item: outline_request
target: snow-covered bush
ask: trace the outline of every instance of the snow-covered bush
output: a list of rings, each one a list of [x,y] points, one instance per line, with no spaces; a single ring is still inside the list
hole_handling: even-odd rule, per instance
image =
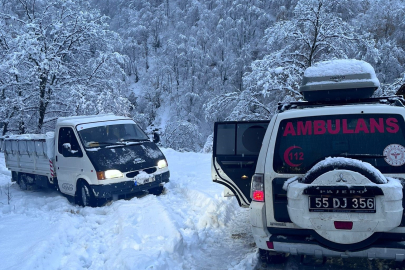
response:
[[[200,150],[202,145],[201,144],[202,137],[197,125],[190,123],[186,121],[177,121],[173,122],[170,122],[167,124],[163,134],[161,134],[162,144],[165,147],[171,148],[182,151],[192,151],[196,152]]]
[[[205,153],[212,153],[213,149],[213,134],[209,135],[202,149],[202,152]]]

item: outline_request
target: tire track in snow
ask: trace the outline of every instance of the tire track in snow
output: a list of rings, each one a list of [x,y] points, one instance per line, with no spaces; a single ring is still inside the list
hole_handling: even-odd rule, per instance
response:
[[[176,225],[182,235],[185,245],[183,255],[184,264],[182,269],[252,269],[256,263],[256,250],[252,235],[248,218],[248,210],[240,208],[237,204],[236,199],[220,197],[221,195],[215,196],[187,187],[175,187],[171,186],[166,195],[159,198],[174,221],[176,221]],[[241,263],[240,267],[237,266]]]
[[[11,184],[12,198],[10,207],[4,204],[4,196],[0,196],[0,216],[2,220],[0,234],[0,250],[10,249],[8,254],[0,253],[0,260],[7,261],[10,269],[186,269],[250,269],[249,262],[254,256],[255,249],[250,245],[253,241],[248,224],[247,211],[239,208],[235,199],[223,198],[221,194],[223,187],[211,182],[210,177],[210,156],[205,154],[189,153],[180,153],[170,150],[164,151],[168,158],[172,175],[171,181],[167,186],[167,193],[159,197],[149,195],[128,200],[119,200],[99,208],[80,207],[71,204],[59,193],[51,191],[21,191],[16,184]],[[0,162],[0,187],[10,183],[10,174]],[[20,240],[13,235],[15,229],[22,228],[18,231]]]

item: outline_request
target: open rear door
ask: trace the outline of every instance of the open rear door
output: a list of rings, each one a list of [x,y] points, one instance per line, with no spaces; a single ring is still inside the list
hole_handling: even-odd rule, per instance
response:
[[[213,156],[212,171],[213,181],[221,184],[228,188],[236,197],[240,206],[245,207],[249,206],[251,201],[250,194],[251,179],[255,171],[258,157],[262,144],[263,139],[269,123],[269,121],[239,121],[237,122],[216,122],[214,128]]]

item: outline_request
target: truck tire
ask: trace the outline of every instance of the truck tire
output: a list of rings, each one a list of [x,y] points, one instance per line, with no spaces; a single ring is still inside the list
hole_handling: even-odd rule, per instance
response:
[[[18,184],[21,190],[28,190],[28,184],[27,182],[24,174],[20,174],[18,178]]]
[[[164,187],[162,186],[158,186],[160,187],[157,187],[149,189],[149,193],[154,195],[158,196],[162,194],[164,190]]]
[[[88,206],[93,207],[97,206],[96,205],[96,202],[95,197],[89,185],[84,181],[80,181],[78,185],[77,196],[77,200],[78,204],[84,207]]]

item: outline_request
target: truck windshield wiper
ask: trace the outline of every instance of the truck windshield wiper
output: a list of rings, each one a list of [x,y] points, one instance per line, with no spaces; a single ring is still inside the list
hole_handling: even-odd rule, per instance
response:
[[[386,158],[386,156],[385,155],[377,154],[354,154],[342,153],[335,156],[341,157],[358,158]]]
[[[93,144],[106,145],[118,145],[122,146],[120,145],[125,145],[125,143],[121,142],[97,142]]]
[[[122,139],[121,142],[142,142],[149,141],[148,139]]]

